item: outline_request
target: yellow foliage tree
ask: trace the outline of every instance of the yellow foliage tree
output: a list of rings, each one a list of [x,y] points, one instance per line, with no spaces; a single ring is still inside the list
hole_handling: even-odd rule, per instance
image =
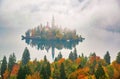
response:
[[[115,61],[114,62],[113,60],[112,65],[114,69],[114,79],[120,79],[120,64]]]
[[[26,78],[27,79],[41,79],[40,76],[39,72],[36,72],[31,75],[27,75]]]

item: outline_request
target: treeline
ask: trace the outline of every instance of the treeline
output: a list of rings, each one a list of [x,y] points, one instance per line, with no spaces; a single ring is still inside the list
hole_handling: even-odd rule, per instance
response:
[[[39,61],[36,59],[32,61],[30,59],[30,53],[27,47],[26,47],[23,53],[22,58],[20,61],[16,62],[16,58],[14,53],[9,56],[9,58],[8,63],[5,56],[3,58],[1,65],[1,79],[120,79],[120,51],[118,54],[115,60],[111,62],[111,59],[109,51],[107,51],[103,58],[100,58],[100,57],[95,54],[97,53],[92,53],[87,57],[88,56],[84,56],[84,54],[79,55],[75,47],[74,50],[70,52],[69,57],[66,59],[62,57],[61,51],[55,59],[54,62],[51,63],[48,61],[46,56],[44,56],[44,59]]]
[[[27,37],[36,38],[50,40],[54,39],[55,40],[75,40],[82,39],[82,37],[78,35],[77,35],[75,30],[71,30],[66,28],[67,29],[63,29],[60,27],[49,27],[48,25],[46,26],[41,25],[37,27],[32,29],[27,30],[25,34],[26,36]]]

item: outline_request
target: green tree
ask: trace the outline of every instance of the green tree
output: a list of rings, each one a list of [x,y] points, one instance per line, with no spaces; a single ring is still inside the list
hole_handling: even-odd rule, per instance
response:
[[[50,75],[49,77],[46,67],[43,65],[41,69],[40,73],[43,79],[49,79]]]
[[[31,70],[30,70],[29,66],[25,65],[26,66],[20,66],[20,68],[18,72],[17,79],[25,79],[27,77],[25,76],[31,74]]]
[[[1,75],[2,79],[3,79],[3,73],[4,75],[6,68],[7,70],[7,63],[6,56],[4,56],[2,61],[1,70]]]
[[[46,68],[47,72],[46,70],[48,77],[48,79],[51,75],[51,67],[49,62],[47,62],[47,67]]]
[[[45,54],[44,59],[44,61],[47,62],[47,59]]]
[[[96,79],[105,79],[106,78],[104,70],[101,64],[99,64],[97,69],[95,73],[95,75]]]
[[[65,70],[63,62],[60,67],[60,79],[66,79],[66,75]]]
[[[58,60],[62,58],[62,55],[60,51],[58,55]]]
[[[104,59],[109,66],[110,63],[110,55],[108,50],[106,54],[105,53]]]
[[[74,54],[74,60],[76,60],[78,56],[77,55],[77,51],[75,47],[74,51],[73,56]]]
[[[10,72],[11,72],[11,71],[13,67],[16,62],[16,58],[14,53],[9,56],[8,68]]]
[[[109,77],[109,79],[113,79],[114,73],[114,68],[110,65],[109,65],[105,68],[107,68],[107,72]]]
[[[22,58],[22,64],[25,65],[29,62],[30,58],[30,54],[28,48],[26,47],[23,53]]]
[[[51,75],[51,69],[50,64],[47,60],[47,58],[48,57],[44,56],[44,60],[41,66],[41,68],[40,73],[43,79],[49,79]]]
[[[116,62],[120,64],[120,52],[119,52],[116,59]]]
[[[96,53],[94,52],[95,53],[91,53],[90,58],[92,56],[96,57]]]
[[[81,61],[78,67],[78,68],[82,68],[86,65],[88,58],[86,57],[80,57],[81,59]]]
[[[72,52],[72,50],[69,55],[69,59],[73,61],[74,60],[74,56]]]
[[[55,61],[57,61],[61,59],[62,57],[62,55],[60,51],[57,57],[55,57]]]
[[[92,74],[92,76],[95,72],[95,67],[97,63],[95,59],[91,65],[90,63],[90,74]]]

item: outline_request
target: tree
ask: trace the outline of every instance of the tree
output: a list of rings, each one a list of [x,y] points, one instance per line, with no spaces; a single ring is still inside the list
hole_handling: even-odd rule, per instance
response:
[[[60,51],[58,55],[55,59],[55,61],[57,61],[61,59],[62,57],[62,55]]]
[[[77,52],[76,47],[73,52],[71,51],[69,55],[69,59],[73,61],[77,59],[78,55],[77,57]]]
[[[28,48],[26,47],[23,53],[22,58],[22,64],[25,65],[29,62],[30,58],[30,54]]]
[[[45,54],[44,59],[44,61],[47,62],[47,59]]]
[[[46,62],[45,62],[44,66],[45,68],[45,72],[48,79],[49,79],[49,78],[51,74],[51,70],[50,63],[48,61]],[[45,57],[46,61],[47,60],[46,56]],[[46,78],[45,77],[45,79],[46,79]]]
[[[110,55],[108,50],[106,54],[105,53],[104,59],[109,66],[110,63]]]
[[[16,62],[16,58],[14,53],[9,56],[8,68],[11,73],[13,67]]]
[[[42,78],[45,79],[49,79],[47,74],[46,71],[45,67],[43,65],[40,72]]]
[[[26,78],[27,79],[41,79],[40,76],[39,72],[35,72],[31,75],[27,75]]]
[[[69,55],[69,59],[73,61],[74,60],[74,56],[72,52],[72,50]]]
[[[48,79],[51,75],[51,67],[49,62],[47,62],[47,67],[46,68],[47,72],[46,70],[48,77]]]
[[[60,79],[66,79],[65,68],[64,69],[64,64],[62,63],[60,67]]]
[[[49,79],[51,75],[51,69],[50,64],[47,60],[46,62],[47,59],[45,55],[44,57],[44,62],[42,64],[41,68],[40,73],[43,79]]]
[[[114,74],[114,68],[110,65],[109,65],[105,68],[107,68],[107,72],[109,77],[109,79],[115,79],[113,78]]]
[[[120,52],[119,52],[116,59],[116,62],[120,64]]]
[[[79,68],[84,68],[84,67],[86,64],[88,59],[86,58],[88,57],[81,57],[81,61],[78,67]]]
[[[10,74],[8,69],[6,69],[4,74],[3,75],[3,79],[9,79],[9,74]]]
[[[1,75],[2,79],[3,79],[3,73],[4,75],[6,68],[7,70],[7,63],[6,56],[4,56],[2,61],[1,70]]]
[[[18,73],[20,67],[19,64],[15,64],[12,69],[11,73],[10,74],[11,77],[14,77],[15,75],[15,78]]]
[[[78,59],[77,58],[77,51],[75,47],[74,51],[73,55],[74,53],[74,60]]]
[[[60,51],[58,55],[58,60],[62,58],[62,55]]]
[[[103,69],[101,64],[99,64],[97,69],[95,73],[95,75],[96,79],[105,79],[106,78],[105,74],[104,69]]]
[[[31,72],[29,66],[28,66],[24,65],[26,66],[21,66],[18,72],[17,79],[25,79],[27,75],[31,74]]]

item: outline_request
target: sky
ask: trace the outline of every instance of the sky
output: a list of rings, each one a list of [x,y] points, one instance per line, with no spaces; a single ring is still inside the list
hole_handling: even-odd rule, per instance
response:
[[[48,52],[42,53],[45,51],[36,50],[36,49],[29,46],[23,41],[21,41],[21,35],[24,35],[25,31],[29,29],[33,28],[39,25],[40,24],[46,25],[48,21],[50,25],[51,24],[52,16],[56,17],[55,18],[55,24],[62,27],[63,28],[68,28],[77,30],[77,33],[83,36],[86,39],[76,47],[78,51],[78,55],[79,54],[83,53],[88,56],[91,52],[96,52],[97,55],[101,56],[102,59],[106,52],[107,51],[109,51],[111,55],[111,60],[115,60],[117,54],[120,50],[120,1],[118,0],[0,0],[0,58],[1,60],[5,54],[8,58],[10,54],[14,52],[15,53],[18,60],[20,60],[22,56],[22,51],[23,53],[25,46],[26,48],[27,46],[30,51],[31,57],[31,59],[41,59],[46,55],[49,60],[52,61],[51,52],[47,53]],[[62,52],[63,52],[63,57],[67,58],[69,54],[68,51],[71,51],[69,50],[64,49],[60,51]],[[55,52],[59,52],[57,49]],[[55,54],[56,57],[58,53]]]

